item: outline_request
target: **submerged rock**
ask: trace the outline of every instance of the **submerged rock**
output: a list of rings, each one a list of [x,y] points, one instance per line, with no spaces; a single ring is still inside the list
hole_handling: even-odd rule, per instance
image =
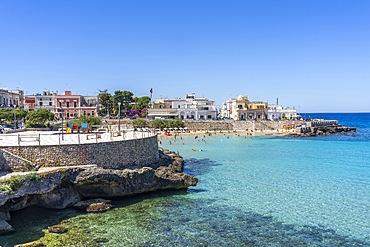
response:
[[[100,202],[111,203],[111,200],[102,199],[100,198],[95,198],[97,199],[92,199],[84,201],[81,201],[73,205],[74,208],[81,210],[86,210],[91,204],[95,204]]]
[[[91,213],[100,212],[104,212],[110,210],[112,207],[112,205],[105,202],[99,202],[97,203],[93,203],[89,205],[86,209],[86,212]]]
[[[95,242],[99,244],[102,243],[107,243],[110,241],[108,239],[104,238],[98,238],[93,240],[95,241]]]
[[[59,226],[58,225],[54,226],[48,227],[48,231],[51,233],[59,233],[57,234],[65,233],[69,230],[68,229],[62,226]]]
[[[34,241],[32,242],[31,242],[23,244],[16,245],[13,247],[45,247],[45,246],[42,242],[38,241]]]

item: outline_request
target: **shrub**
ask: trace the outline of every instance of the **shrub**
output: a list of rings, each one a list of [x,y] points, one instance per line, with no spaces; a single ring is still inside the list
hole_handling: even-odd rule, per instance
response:
[[[159,129],[168,128],[180,128],[184,127],[184,124],[182,120],[178,118],[174,119],[171,119],[167,120],[157,119],[153,120],[150,124],[151,127],[156,128],[161,128]]]
[[[135,128],[140,128],[147,127],[148,125],[147,121],[146,120],[142,118],[140,118],[133,120],[132,123]]]

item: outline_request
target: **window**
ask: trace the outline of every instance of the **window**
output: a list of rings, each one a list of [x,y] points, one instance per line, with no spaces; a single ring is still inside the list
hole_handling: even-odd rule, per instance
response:
[[[43,106],[43,102],[39,102],[40,107]]]
[[[66,102],[66,107],[69,108],[70,106],[70,102]]]
[[[74,108],[78,107],[77,106],[77,102],[73,102],[74,104]]]
[[[49,106],[52,106],[52,102],[49,102]]]

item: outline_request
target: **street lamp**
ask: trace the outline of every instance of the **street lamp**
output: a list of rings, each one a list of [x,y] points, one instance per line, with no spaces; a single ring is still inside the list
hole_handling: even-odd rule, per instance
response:
[[[14,128],[17,129],[16,118],[16,105],[14,105]]]
[[[62,106],[62,102],[64,102],[60,100],[60,102],[59,100],[60,105],[62,120],[62,124],[61,128],[62,134],[62,140],[64,140],[64,130],[63,132],[64,124],[64,110]]]
[[[118,130],[120,136],[120,110],[121,102],[118,102]]]

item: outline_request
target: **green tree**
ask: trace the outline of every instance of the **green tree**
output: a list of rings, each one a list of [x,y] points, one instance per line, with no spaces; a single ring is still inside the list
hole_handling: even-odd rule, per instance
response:
[[[151,127],[156,128],[161,128],[159,129],[168,128],[180,128],[184,127],[184,122],[180,119],[176,118],[178,119],[173,119],[165,120],[157,119],[153,120],[150,124]]]
[[[132,109],[136,110],[140,110],[147,109],[149,108],[149,104],[151,100],[149,96],[144,96],[142,97],[135,97],[134,100],[135,104],[132,107]]]
[[[131,108],[132,110],[136,110],[140,111],[141,109],[139,105],[137,104],[133,104]]]
[[[176,119],[170,120],[170,126],[173,128],[180,128],[184,127],[184,123],[181,119],[177,118]]]
[[[94,116],[90,115],[89,116],[83,115],[76,119],[70,120],[71,123],[76,126],[81,126],[82,123],[86,123],[90,126],[95,125],[100,125],[101,121],[100,121],[99,117]]]
[[[118,90],[116,92],[115,90],[113,97],[114,107],[118,112],[118,102],[122,103],[121,104],[121,112],[126,112],[130,110],[131,108],[131,104],[133,100],[133,94],[131,91],[123,90],[125,91]]]
[[[141,118],[138,118],[134,120],[133,119],[132,123],[135,129],[136,128],[140,128],[147,127],[148,125],[147,121],[145,119]]]
[[[153,128],[157,128],[161,129],[165,127],[165,125],[164,120],[158,119],[154,119],[156,120],[151,121],[150,126]]]
[[[7,121],[12,121],[13,118],[14,120],[14,110],[6,109],[1,109],[0,112],[0,118],[2,122]]]
[[[101,116],[109,115],[112,113],[113,105],[113,97],[109,92],[108,94],[107,90],[101,90],[98,96],[99,100],[99,104],[102,105],[103,108],[100,110],[99,109],[99,114],[101,114]]]
[[[0,118],[1,122],[7,121],[8,122],[14,122],[14,113],[14,109],[1,109],[0,112]],[[27,113],[28,112],[22,109],[18,109],[15,111],[16,115],[16,118],[18,121],[26,117]]]
[[[45,127],[46,122],[54,120],[55,116],[55,115],[48,110],[46,109],[40,109],[38,110],[29,112],[26,117],[27,122],[26,127]]]
[[[16,115],[17,119],[23,119],[27,116],[28,112],[22,109],[18,109],[17,111],[16,109]]]
[[[86,123],[90,126],[95,125],[100,125],[101,122],[99,118],[95,116],[90,115],[88,116],[80,116],[80,118],[79,118],[82,123]]]

